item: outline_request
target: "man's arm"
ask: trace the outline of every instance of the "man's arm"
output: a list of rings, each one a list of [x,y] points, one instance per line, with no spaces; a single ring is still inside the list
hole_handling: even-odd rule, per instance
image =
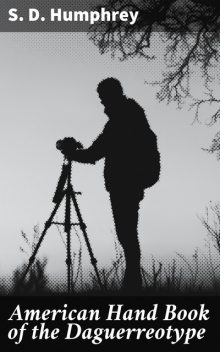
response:
[[[83,163],[89,163],[93,164],[97,161],[104,157],[105,157],[106,147],[105,149],[106,141],[106,135],[105,128],[104,130],[93,143],[89,148],[81,150],[80,149],[78,150],[62,151],[65,156],[70,160],[72,160]]]

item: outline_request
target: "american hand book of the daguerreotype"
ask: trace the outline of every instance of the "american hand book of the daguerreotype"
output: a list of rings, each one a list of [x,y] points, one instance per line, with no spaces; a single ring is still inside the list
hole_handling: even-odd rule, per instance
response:
[[[57,347],[72,351],[113,348],[120,349],[134,347],[139,351],[155,348],[195,351],[218,341],[220,278],[220,117],[219,75],[220,59],[220,0],[95,0],[91,1],[59,0],[36,1],[9,0],[0,3],[0,116],[1,120],[0,137],[1,168],[0,177],[1,210],[0,255],[0,344],[7,351],[41,348],[46,351]]]

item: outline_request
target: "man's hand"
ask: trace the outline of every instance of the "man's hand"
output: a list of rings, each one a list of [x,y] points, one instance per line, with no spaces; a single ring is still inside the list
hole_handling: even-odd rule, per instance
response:
[[[71,161],[73,160],[77,162],[84,163],[93,164],[97,161],[104,157],[105,157],[105,143],[104,141],[105,137],[103,137],[103,132],[93,143],[89,148],[87,148],[83,149],[83,145],[75,140],[74,138],[68,137],[67,137],[62,140],[57,141],[56,147],[65,157],[66,158]]]

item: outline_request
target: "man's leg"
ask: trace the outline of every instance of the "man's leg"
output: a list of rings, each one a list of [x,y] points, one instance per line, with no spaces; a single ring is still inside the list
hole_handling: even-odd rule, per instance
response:
[[[126,263],[126,268],[124,282],[124,287],[128,289],[136,289],[141,288],[140,256],[140,247],[139,245],[137,228],[138,224],[138,219],[139,201],[143,198],[143,194],[132,193],[128,191],[128,193],[116,192],[118,193],[112,192],[110,195],[112,207],[113,214],[116,230],[117,235],[124,252]]]

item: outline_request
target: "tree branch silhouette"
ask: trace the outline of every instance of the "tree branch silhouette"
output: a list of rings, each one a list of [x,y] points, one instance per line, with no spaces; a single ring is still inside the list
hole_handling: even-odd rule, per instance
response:
[[[161,80],[152,83],[159,86],[157,95],[158,101],[176,102],[180,108],[187,98],[192,99],[191,107],[195,113],[195,120],[199,120],[200,111],[203,106],[215,104],[219,103],[215,112],[210,117],[210,124],[217,122],[220,118],[220,94],[215,88],[215,84],[219,83],[219,77],[217,73],[220,51],[220,0],[215,0],[106,0],[106,4],[98,6],[97,10],[104,6],[108,10],[120,11],[125,10],[140,11],[137,21],[133,26],[126,22],[101,22],[92,26],[90,34],[90,38],[99,49],[101,54],[110,52],[114,58],[116,56],[121,60],[125,60],[131,58],[144,58],[149,60],[155,57],[150,50],[154,36],[156,31],[165,44],[165,51],[164,55],[166,67],[162,74]],[[202,97],[195,97],[192,88],[192,76],[196,71],[203,80],[204,86]]]

